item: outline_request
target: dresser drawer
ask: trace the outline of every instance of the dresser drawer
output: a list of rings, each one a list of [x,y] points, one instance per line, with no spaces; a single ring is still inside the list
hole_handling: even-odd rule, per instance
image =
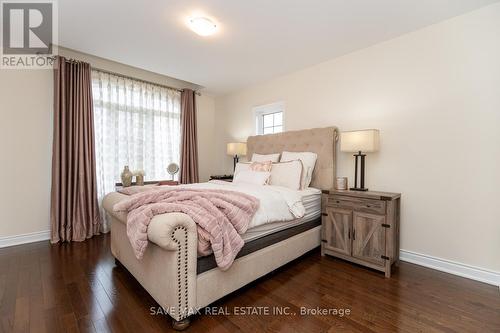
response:
[[[370,199],[349,197],[350,196],[331,195],[328,201],[328,206],[339,208],[350,209],[358,211],[379,214],[385,214],[386,210],[386,205],[385,201],[375,200]]]

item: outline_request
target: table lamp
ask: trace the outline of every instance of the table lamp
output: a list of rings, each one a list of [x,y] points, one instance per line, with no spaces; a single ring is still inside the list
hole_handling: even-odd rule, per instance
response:
[[[247,152],[247,148],[246,143],[237,142],[235,143],[228,143],[227,146],[227,155],[233,156],[234,164],[234,170],[238,162],[240,156],[245,156]]]
[[[368,129],[366,130],[347,131],[341,133],[340,142],[340,150],[343,152],[357,152],[353,155],[355,158],[355,174],[354,187],[350,188],[350,190],[361,191],[367,191],[368,189],[364,187],[365,175],[365,153],[376,152],[379,148],[379,130],[375,129]],[[360,159],[360,168],[359,172],[360,178],[360,184],[358,188],[358,159]]]

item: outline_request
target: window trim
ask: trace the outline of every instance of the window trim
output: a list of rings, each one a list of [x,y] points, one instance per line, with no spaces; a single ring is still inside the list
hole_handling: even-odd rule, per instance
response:
[[[266,115],[282,112],[282,132],[286,131],[285,130],[285,102],[283,101],[253,107],[253,119],[255,123],[254,132],[255,135],[263,135],[263,117]]]

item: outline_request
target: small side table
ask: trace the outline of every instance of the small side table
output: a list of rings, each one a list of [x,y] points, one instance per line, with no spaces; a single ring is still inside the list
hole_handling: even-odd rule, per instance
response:
[[[179,185],[179,182],[174,180],[164,180],[166,181],[161,181],[157,184],[159,185],[162,186],[160,185],[165,185],[174,186]]]
[[[333,256],[384,272],[386,277],[390,277],[392,264],[399,264],[399,234],[401,193],[367,191],[363,192],[347,190],[333,190],[331,191],[323,191],[322,220],[322,239],[321,254]]]
[[[144,185],[168,185],[172,186],[179,185],[179,183],[178,181],[168,180],[157,180],[153,181],[146,181],[145,180]],[[117,191],[123,188],[123,184],[121,183],[115,183],[115,191]],[[131,186],[137,186],[136,182],[132,182]]]
[[[211,175],[210,178],[210,180],[219,180],[223,181],[232,182],[233,180],[233,175]]]

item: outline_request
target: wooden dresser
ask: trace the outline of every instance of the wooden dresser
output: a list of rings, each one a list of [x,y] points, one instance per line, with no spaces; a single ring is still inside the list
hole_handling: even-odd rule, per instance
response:
[[[327,254],[384,272],[386,277],[390,277],[392,264],[399,264],[399,231],[401,194],[395,193],[367,191],[334,190],[332,191],[323,191],[322,200],[322,236],[321,255]]]

